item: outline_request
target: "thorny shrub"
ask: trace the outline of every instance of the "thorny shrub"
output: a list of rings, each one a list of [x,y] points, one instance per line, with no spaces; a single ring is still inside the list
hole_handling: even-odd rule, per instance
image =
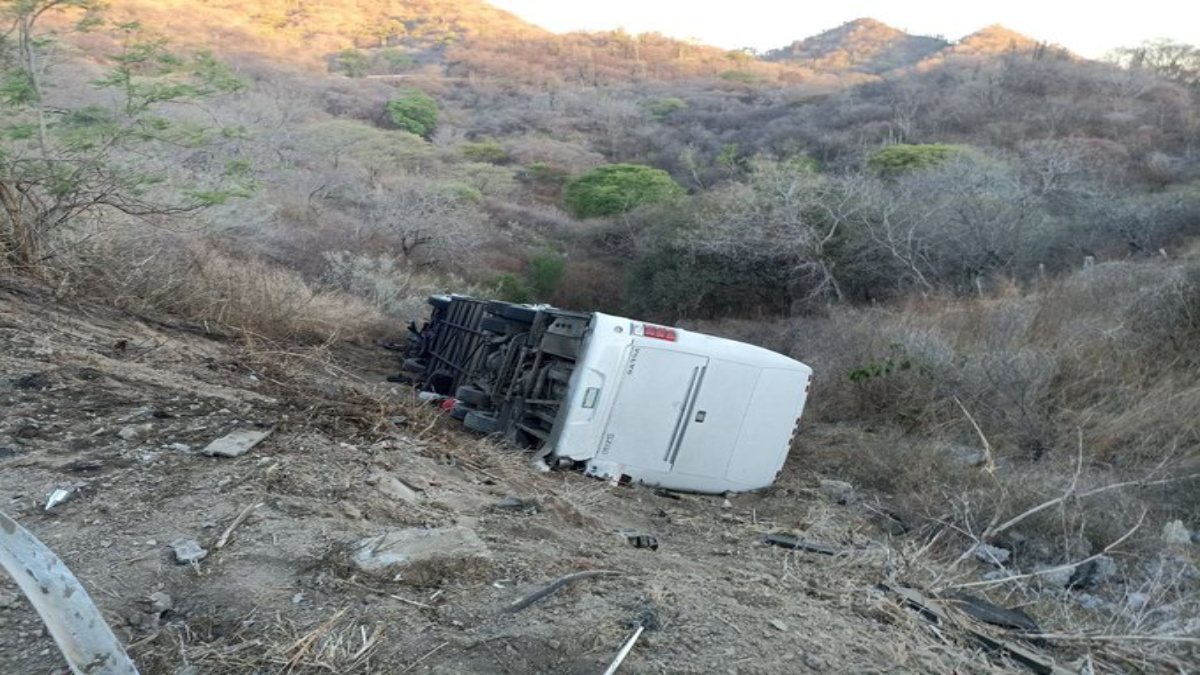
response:
[[[992,296],[969,299],[930,296],[885,308],[833,310],[824,315],[773,323],[727,322],[700,327],[781,350],[813,366],[815,373],[805,427],[791,461],[804,468],[882,493],[905,522],[949,524],[960,551],[993,522],[1006,520],[1075,487],[1076,493],[1128,482],[1125,488],[1104,491],[1038,512],[992,542],[1009,547],[1021,569],[1043,563],[1064,563],[1097,553],[1146,520],[1121,548],[1157,558],[1161,524],[1176,518],[1195,528],[1200,498],[1195,472],[1200,465],[1200,364],[1197,360],[1200,265],[1102,264],[1025,293],[1009,289]]]

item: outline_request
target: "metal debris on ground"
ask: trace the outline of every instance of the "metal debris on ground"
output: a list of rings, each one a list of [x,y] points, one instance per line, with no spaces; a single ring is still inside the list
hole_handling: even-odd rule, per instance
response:
[[[0,568],[6,571],[26,596],[45,624],[71,669],[77,673],[90,673],[96,675],[137,675],[137,669],[84,588],[58,556],[17,523],[0,512]]]
[[[241,456],[260,443],[273,432],[273,427],[264,430],[256,429],[240,429],[229,433],[211,442],[201,451],[203,455],[233,458]]]
[[[75,491],[73,488],[59,488],[52,491],[49,495],[44,510],[49,511],[55,507],[67,501],[74,495]]]
[[[772,545],[795,550],[802,550],[831,556],[837,555],[839,551],[825,544],[803,540],[791,535],[779,534],[768,534],[765,539],[765,543]]]
[[[643,632],[657,630],[660,626],[656,615],[648,610],[641,613],[639,619],[634,627],[634,631],[624,643],[604,673],[604,675],[613,675],[627,657]]]
[[[958,628],[989,649],[1006,653],[1006,655],[1039,675],[1074,675],[1071,671],[1057,664],[1051,656],[1001,636],[993,635],[984,630],[985,625],[971,621],[972,614],[968,613],[961,602],[950,602],[927,596],[922,592],[912,588],[882,584],[881,589],[899,596],[905,605],[918,611],[923,618],[944,628]]]
[[[1033,618],[1020,609],[1008,609],[992,603],[982,598],[964,593],[955,592],[945,594],[940,597],[943,601],[964,613],[986,623],[1006,628],[1034,633],[1041,632],[1040,627]]]
[[[634,530],[621,529],[617,532],[625,537],[631,545],[636,548],[643,549],[657,550],[659,546],[659,542],[656,536]]]

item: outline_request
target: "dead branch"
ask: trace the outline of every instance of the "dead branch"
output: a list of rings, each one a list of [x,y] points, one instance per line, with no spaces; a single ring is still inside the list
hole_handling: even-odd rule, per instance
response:
[[[983,446],[984,454],[984,468],[987,473],[994,476],[996,469],[992,448],[990,443],[983,431],[974,418],[957,396],[953,396],[953,400],[962,411],[976,432]]]
[[[253,511],[263,506],[263,503],[253,503],[244,508],[225,530],[217,541],[214,546],[215,549],[220,549],[227,545],[230,537],[236,528],[243,524]]]
[[[405,673],[411,670],[438,651],[450,644],[449,642],[443,642],[416,660],[406,668],[399,672]]]
[[[1074,494],[1075,482],[1064,494],[1036,506],[1014,517],[1002,524],[985,532],[982,538],[989,538],[1004,531],[1035,514],[1062,503],[1071,498],[1083,499],[1112,490],[1135,486],[1144,487],[1200,479],[1200,473],[1179,477],[1162,479],[1150,481],[1143,479],[1114,483]]]
[[[959,589],[986,586],[992,586],[1014,581],[1072,569],[1097,559],[1113,550],[1136,532],[1144,522],[1148,511],[1143,510],[1138,522],[1127,532],[1107,546],[1100,552],[1078,561],[1028,573],[1020,574],[992,580],[987,580],[958,584],[948,587],[954,589]]]

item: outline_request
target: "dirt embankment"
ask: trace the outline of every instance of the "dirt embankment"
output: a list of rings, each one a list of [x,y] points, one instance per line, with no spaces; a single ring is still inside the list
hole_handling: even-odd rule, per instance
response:
[[[598,673],[602,671],[637,622],[650,626],[622,668],[624,672],[992,672],[1014,667],[947,631],[935,630],[876,585],[895,577],[904,560],[867,508],[842,505],[816,488],[818,480],[793,463],[770,492],[729,498],[665,494],[643,487],[616,487],[569,473],[536,474],[521,455],[468,435],[381,382],[390,364],[386,352],[346,346],[329,351],[301,353],[206,335],[196,327],[139,320],[94,307],[70,307],[38,292],[0,290],[0,507],[55,550],[79,576],[145,673],[356,672]],[[34,612],[7,580],[0,580],[0,673],[64,673],[65,666]],[[353,543],[375,535],[410,537],[414,527],[454,533],[432,562],[364,571]],[[266,440],[238,458],[205,456],[201,449],[233,429],[274,429]],[[789,531],[834,547],[836,556],[765,546],[765,533]],[[574,583],[515,612],[510,605],[560,576],[584,570],[614,571]],[[193,539],[208,555],[194,564],[179,564],[171,545]],[[66,501],[46,511],[47,495],[60,487],[71,492]],[[636,548],[629,533],[653,534],[658,548]]]

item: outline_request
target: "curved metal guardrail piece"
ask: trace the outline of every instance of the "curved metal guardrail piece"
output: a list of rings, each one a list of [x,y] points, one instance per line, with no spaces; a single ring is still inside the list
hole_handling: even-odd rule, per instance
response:
[[[80,675],[138,675],[135,666],[82,585],[57,555],[7,515],[0,513],[0,567],[7,571],[41,617],[73,672]]]

